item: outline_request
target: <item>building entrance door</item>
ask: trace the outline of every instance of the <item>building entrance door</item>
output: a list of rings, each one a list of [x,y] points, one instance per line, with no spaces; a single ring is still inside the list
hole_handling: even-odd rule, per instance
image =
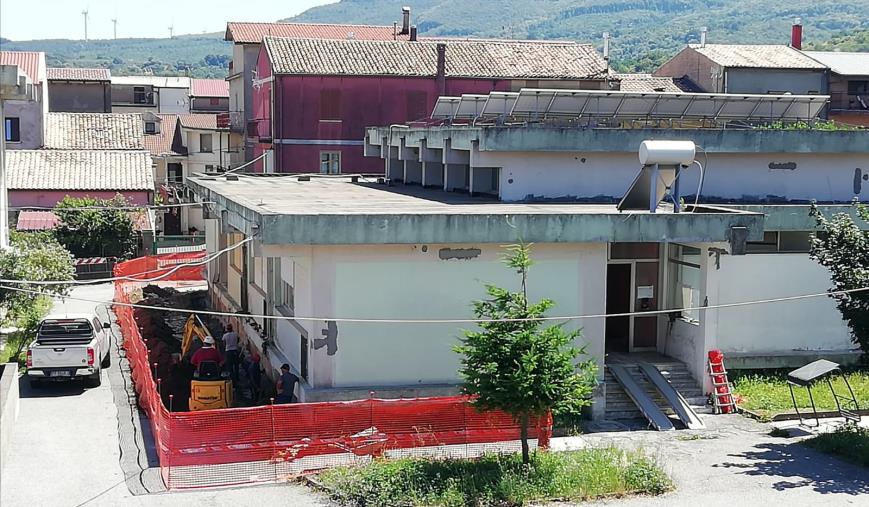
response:
[[[658,243],[612,243],[609,250],[609,262],[607,268],[607,280],[606,313],[611,314],[653,311],[658,310],[659,277],[660,264],[659,259],[660,250]],[[605,352],[621,353],[655,350],[657,346],[658,328],[658,315],[635,315],[622,317],[607,317],[605,327]]]

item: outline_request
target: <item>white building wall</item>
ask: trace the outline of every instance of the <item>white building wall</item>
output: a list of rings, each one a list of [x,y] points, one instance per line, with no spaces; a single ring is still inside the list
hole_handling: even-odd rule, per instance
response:
[[[710,154],[707,159],[698,149],[697,160],[703,164],[706,170],[702,193],[703,199],[714,201],[726,200],[756,202],[767,200],[828,201],[848,202],[856,195],[862,200],[869,199],[869,183],[861,178],[869,172],[869,154],[793,153],[774,153]],[[485,152],[473,151],[470,164],[480,167],[501,167],[500,186],[501,198],[506,201],[518,201],[533,198],[619,199],[627,190],[641,166],[636,153],[530,152]],[[696,165],[684,172],[680,179],[681,195],[696,195],[699,181],[699,171]]]
[[[189,92],[189,88],[159,88],[159,106],[158,104],[159,113],[170,114],[183,114],[190,113]]]
[[[425,253],[420,245],[405,246],[331,247],[313,247],[313,310],[317,315],[385,319],[426,319],[473,318],[471,301],[485,297],[484,282],[518,289],[516,275],[499,261],[504,249],[494,245],[428,245]],[[445,324],[379,324],[338,322],[338,352],[331,358],[327,357],[325,348],[311,351],[311,371],[333,363],[334,372],[326,383],[331,387],[390,386],[456,383],[460,357],[452,349],[469,325]],[[605,244],[574,244],[570,245],[535,245],[533,255],[537,262],[531,272],[529,288],[532,298],[548,297],[557,301],[551,315],[604,313],[606,248]],[[588,354],[601,358],[603,347],[603,320],[596,322],[584,322],[583,344],[589,342]],[[439,253],[441,248],[479,248],[481,253],[475,258],[442,260]],[[312,340],[322,336],[318,331],[311,335]],[[566,327],[575,328],[580,323],[570,322]]]
[[[829,296],[809,299],[731,308],[718,309],[717,344],[723,351],[743,353],[785,353],[793,351],[845,351],[857,348],[850,338],[849,330],[834,302]],[[720,281],[717,294],[710,295],[710,301],[720,304],[750,300],[768,299],[825,292],[831,285],[829,272],[806,254],[757,254],[741,256],[721,256]]]

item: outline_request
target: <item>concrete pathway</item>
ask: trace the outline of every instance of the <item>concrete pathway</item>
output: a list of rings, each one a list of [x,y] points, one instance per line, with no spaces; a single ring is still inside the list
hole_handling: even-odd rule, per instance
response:
[[[248,505],[254,502],[266,505],[320,506],[324,504],[319,496],[299,485],[274,485],[243,488],[134,496],[127,488],[120,464],[118,411],[112,396],[111,376],[104,370],[102,386],[95,388],[86,388],[79,382],[52,385],[36,390],[31,389],[25,378],[21,380],[20,414],[14,428],[7,464],[0,478],[0,505],[5,507],[28,506],[162,506],[187,505],[229,506]],[[110,302],[113,294],[112,285],[76,287],[71,296]],[[91,312],[97,304],[68,300],[56,303],[54,311]],[[118,368],[116,361],[111,368]]]
[[[869,506],[869,470],[842,461],[799,444],[808,434],[799,429],[791,429],[792,438],[778,438],[769,436],[772,425],[759,423],[739,415],[703,415],[707,430],[664,432],[644,431],[634,432],[600,433],[553,440],[553,449],[572,449],[590,446],[618,446],[628,448],[642,448],[660,462],[676,483],[676,491],[657,497],[642,497],[586,503],[582,506],[652,506],[719,507],[781,505],[789,507],[830,506]]]

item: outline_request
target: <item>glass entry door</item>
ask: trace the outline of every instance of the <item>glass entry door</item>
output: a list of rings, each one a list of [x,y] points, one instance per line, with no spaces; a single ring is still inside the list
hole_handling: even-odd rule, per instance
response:
[[[611,243],[609,251],[609,260],[607,274],[607,314],[622,313],[651,312],[659,309],[659,293],[660,265],[659,258],[660,252],[658,243]],[[658,315],[647,316],[637,315],[626,317],[607,317],[605,335],[607,352],[627,352],[656,350],[658,334]]]

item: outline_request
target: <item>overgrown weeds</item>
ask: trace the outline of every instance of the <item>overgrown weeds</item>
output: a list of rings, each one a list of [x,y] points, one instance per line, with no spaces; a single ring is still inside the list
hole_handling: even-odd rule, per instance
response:
[[[732,376],[732,381],[740,406],[762,416],[771,416],[778,413],[793,411],[793,404],[786,380],[786,372],[765,372],[761,373],[738,373]],[[853,371],[846,374],[861,409],[869,408],[869,371]],[[836,410],[836,403],[827,384],[823,381],[812,388],[812,393],[817,410]],[[793,387],[799,409],[812,407],[805,388]],[[833,385],[839,395],[847,395],[848,392],[844,382],[839,376],[833,379]]]
[[[581,500],[605,496],[633,494],[660,494],[672,489],[672,482],[656,462],[640,451],[627,451],[615,448],[595,448],[568,452],[533,453],[529,465],[523,465],[520,455],[486,455],[476,460],[456,459],[437,460],[414,458],[391,460],[378,460],[366,466],[330,469],[320,474],[320,480],[332,493],[333,498],[342,503],[360,506],[521,506],[532,502],[552,500]]]
[[[869,467],[869,428],[859,427],[851,424],[837,428],[834,432],[821,434],[808,440],[803,441],[803,444],[823,452],[835,455],[845,460],[862,466]]]

